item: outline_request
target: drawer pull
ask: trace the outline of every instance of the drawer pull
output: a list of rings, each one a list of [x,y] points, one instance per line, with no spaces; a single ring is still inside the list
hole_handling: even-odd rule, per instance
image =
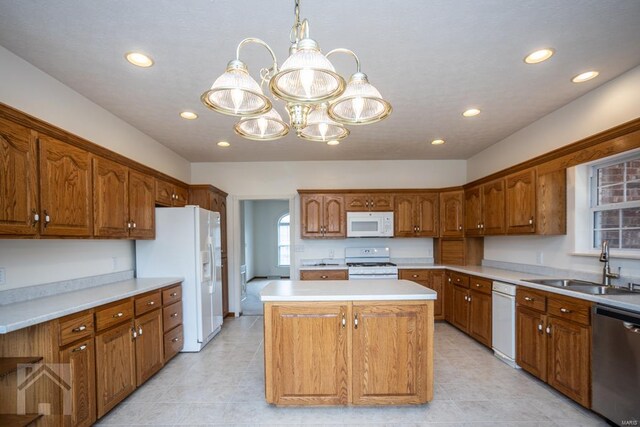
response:
[[[124,313],[123,312],[119,312],[115,314],[114,313],[113,318],[118,318],[123,317]]]
[[[322,275],[321,277],[322,279],[326,279],[329,277],[326,275]]]
[[[174,338],[170,341],[174,343],[179,341],[179,338]]]
[[[147,306],[152,306],[156,303],[153,301],[149,301],[148,303],[147,301]]]
[[[76,352],[83,351],[87,348],[87,345],[81,345],[81,346],[72,350],[72,352]]]
[[[177,317],[178,315],[177,311],[176,313],[171,314],[170,317],[173,318]]]
[[[420,277],[416,274],[413,274],[412,276],[413,278],[417,278]]]
[[[482,286],[482,285],[478,283],[475,284],[477,288],[483,287]]]
[[[524,297],[524,300],[529,302],[533,302],[535,299],[531,297]]]
[[[72,329],[72,332],[81,332],[85,330],[86,330],[86,326],[84,325],[82,325],[76,328]]]
[[[564,308],[560,308],[560,311],[563,313],[571,313],[571,310]]]
[[[176,297],[177,296],[177,292],[174,292],[170,294],[170,297]]]

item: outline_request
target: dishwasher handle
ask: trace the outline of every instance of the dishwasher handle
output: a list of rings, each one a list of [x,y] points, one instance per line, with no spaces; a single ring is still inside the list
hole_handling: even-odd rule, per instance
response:
[[[602,316],[616,319],[621,321],[624,323],[626,328],[631,330],[633,328],[640,329],[640,313],[637,313],[610,307],[604,306],[596,305],[594,309],[594,314],[597,316]]]

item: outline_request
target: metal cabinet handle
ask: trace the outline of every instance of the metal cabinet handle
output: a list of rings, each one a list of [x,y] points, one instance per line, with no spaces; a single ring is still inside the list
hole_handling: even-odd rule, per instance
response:
[[[534,219],[532,216],[529,220],[529,224],[532,225],[534,224]]]
[[[131,222],[129,222],[131,221],[127,222],[127,229],[131,229],[132,227],[131,226]]]
[[[87,345],[84,345],[84,344],[79,347],[72,350],[72,352],[76,352],[83,351],[87,348]]]
[[[638,325],[628,322],[623,322],[623,326],[628,330],[633,333],[639,333],[640,335],[640,325]]]
[[[543,324],[541,323],[539,324],[538,325],[538,331],[542,332],[543,330]]]
[[[170,294],[170,297],[174,297],[177,296],[177,292],[174,292]]]
[[[119,312],[115,314],[114,313],[113,318],[119,318],[123,316],[124,315],[123,312]]]
[[[551,327],[550,325],[546,327],[546,333],[549,335],[551,335]]]
[[[32,226],[35,227],[39,221],[39,216],[36,210],[34,209],[31,210],[32,218]]]
[[[354,328],[357,329],[358,329],[358,315],[356,312],[354,319]]]
[[[137,226],[136,222],[134,222],[136,221],[132,222],[132,228],[136,228]]]
[[[179,341],[179,338],[173,338],[171,341],[174,343]]]
[[[470,303],[471,303],[472,299],[472,298],[473,297],[469,296],[467,301]]]
[[[529,297],[524,297],[524,300],[530,302],[532,302],[536,299]]]
[[[420,232],[421,231],[421,227],[419,226],[417,226],[417,231]]]
[[[462,230],[462,226],[460,225],[458,228],[459,232],[460,231]]]
[[[148,302],[147,303],[148,306],[152,306],[156,303],[154,301],[150,301]]]
[[[564,308],[560,308],[560,311],[563,313],[571,313],[571,310]]]
[[[44,210],[44,228],[47,228],[48,225],[51,221],[50,217],[47,211],[48,210]]]
[[[346,318],[345,313],[341,313],[342,317],[341,323],[341,327],[344,329],[346,326]]]
[[[82,325],[76,328],[72,329],[72,332],[81,332],[85,330],[86,330],[86,326],[84,325]]]
[[[170,317],[173,318],[177,317],[178,315],[177,311],[176,313],[171,314]]]
[[[477,229],[478,229],[482,228],[480,227],[480,223],[477,223]]]
[[[467,301],[468,299],[467,295],[464,295],[464,300]]]
[[[143,330],[141,326],[139,326],[138,329],[138,335],[142,335],[143,334]]]
[[[322,274],[321,279],[326,279],[329,277],[327,275],[323,275]]]
[[[417,278],[420,277],[416,274],[413,274],[412,276],[413,278]]]
[[[135,329],[132,329],[132,335],[133,339],[136,339],[137,337],[137,333]]]
[[[482,286],[482,285],[478,283],[475,284],[477,288],[483,287]]]

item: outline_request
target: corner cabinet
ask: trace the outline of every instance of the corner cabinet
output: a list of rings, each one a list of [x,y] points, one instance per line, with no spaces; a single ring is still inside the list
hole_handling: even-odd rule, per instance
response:
[[[439,215],[440,221],[440,237],[464,237],[464,193],[461,189],[456,191],[453,191],[440,193],[440,198],[439,202],[440,206],[440,211]]]
[[[412,404],[423,403],[433,399],[433,375],[432,356],[433,340],[432,301],[358,302],[266,303],[265,308],[265,389],[267,402],[280,405]]]
[[[335,194],[309,194],[303,193],[300,195],[301,205],[301,238],[346,238],[346,217],[344,205],[344,196]]]
[[[478,186],[465,189],[465,212],[464,227],[466,236],[474,236],[497,235],[505,234],[506,230],[505,221],[505,179],[498,179]]]

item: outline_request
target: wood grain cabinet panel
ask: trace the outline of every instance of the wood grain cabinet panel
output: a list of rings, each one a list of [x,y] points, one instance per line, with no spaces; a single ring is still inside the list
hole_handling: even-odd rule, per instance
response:
[[[482,211],[482,186],[477,186],[470,188],[464,190],[465,197],[464,208],[465,215],[464,218],[464,228],[466,236],[479,236],[483,235],[481,228],[482,220],[483,222]]]
[[[461,189],[457,191],[446,192],[440,193],[440,215],[439,219],[440,225],[440,237],[464,237],[464,193]]]
[[[506,230],[505,217],[505,183],[504,179],[500,179],[487,183],[482,186],[482,226],[481,228],[483,235],[498,235],[505,234]]]
[[[401,269],[399,272],[399,279],[410,280],[435,291],[437,294],[437,298],[434,302],[434,320],[443,320],[445,315],[445,309],[444,305],[445,297],[444,291],[445,275],[445,270],[417,269]]]
[[[135,328],[138,336],[135,338],[136,384],[139,387],[163,367],[164,361],[163,353],[164,343],[164,332],[162,322],[162,310],[156,309],[148,313],[135,319]]]
[[[129,214],[129,187],[128,182],[129,176],[127,167],[112,161],[95,156],[93,160],[94,200],[94,236],[99,237],[120,237],[125,238],[129,236],[130,223]]]
[[[445,273],[444,290],[444,316],[445,320],[449,323],[453,323],[453,318],[454,296],[454,286],[448,272]]]
[[[468,330],[470,336],[491,349],[492,341],[492,295],[481,291],[477,291],[472,288],[469,293],[468,298],[468,302],[470,307],[469,312],[469,323]]]
[[[88,152],[42,134],[39,138],[40,154],[40,234],[48,236],[86,237],[91,235],[92,217],[92,169],[90,156]]]
[[[416,205],[417,207],[416,218],[418,230],[417,235],[419,237],[436,237],[440,234],[438,229],[439,225],[438,217],[439,213],[439,197],[438,193],[427,193],[429,194],[418,195]]]
[[[95,391],[96,389],[95,350],[94,340],[91,336],[89,339],[77,342],[73,345],[60,351],[60,363],[69,365],[71,376],[70,382],[71,386],[70,394],[71,406],[71,413],[64,416],[63,426],[86,427],[93,425],[96,420],[96,396]]]
[[[469,332],[469,325],[470,307],[468,299],[468,290],[457,285],[454,285],[452,290],[453,298],[453,306],[452,321],[451,323],[459,329],[468,334]]]
[[[57,320],[59,333],[58,340],[60,346],[64,346],[72,343],[78,340],[85,339],[93,334],[95,330],[94,323],[94,316],[93,311],[90,311],[76,314]]]
[[[393,211],[393,195],[381,193],[353,193],[345,195],[345,209],[347,212],[352,211]]]
[[[555,170],[551,171],[543,171],[542,168],[538,168],[536,174],[537,178],[536,195],[537,210],[536,233],[543,235],[557,235],[566,234],[566,217],[567,213],[566,196],[566,169]]]
[[[129,221],[131,225],[129,232],[130,237],[138,239],[153,239],[155,236],[155,180],[150,176],[131,170],[129,172]]]
[[[301,238],[342,238],[346,237],[346,216],[345,211],[344,196],[331,194],[301,194]]]
[[[425,304],[404,304],[361,302],[353,302],[353,320],[358,319],[357,327],[353,328],[353,404],[373,404],[380,403],[407,404],[424,402],[431,399],[432,391],[429,386],[430,356],[428,352],[431,347],[427,342],[430,336],[429,329],[429,321],[432,317],[429,310],[433,305]]]
[[[168,207],[173,206],[174,201],[175,197],[175,193],[173,184],[167,182],[162,180],[156,179],[155,182],[155,204],[159,206],[163,206]]]
[[[436,237],[439,233],[438,227],[439,203],[439,193],[422,193],[418,194],[398,195],[394,197],[394,236],[399,237]]]
[[[508,234],[530,234],[535,233],[536,203],[536,176],[535,169],[529,169],[524,171],[510,175],[505,178],[506,186],[506,228]]]
[[[300,276],[301,280],[348,280],[348,270],[300,270]]]
[[[27,128],[1,118],[0,119],[0,235],[35,235],[38,231],[38,223],[35,218],[40,214],[38,205],[37,160],[36,140],[31,131]]]
[[[408,195],[398,195],[395,197],[394,220],[394,237],[413,237],[416,232],[415,214],[416,208],[416,202],[415,197]]]
[[[134,304],[135,316],[138,317],[148,312],[156,309],[162,307],[162,297],[160,291],[154,291],[149,293],[141,295],[135,297]]]
[[[176,186],[175,189],[175,193],[176,197],[173,206],[179,207],[183,207],[187,205],[189,195],[189,191],[187,187]]]
[[[268,314],[264,322],[271,322],[272,333],[264,336],[272,337],[272,341],[264,344],[269,346],[273,356],[265,360],[267,374],[266,389],[268,402],[281,405],[302,404],[340,405],[348,402],[348,382],[349,378],[348,353],[348,332],[350,328],[343,326],[343,320],[349,318],[349,306],[345,303],[301,303],[293,305],[267,305]]]
[[[165,333],[177,326],[182,324],[183,317],[182,314],[182,303],[179,301],[175,303],[163,308],[163,329]]]
[[[516,362],[521,368],[542,380],[546,382],[547,374],[547,351],[546,349],[547,341],[544,330],[546,322],[546,316],[539,312],[524,307],[518,306],[516,310]]]
[[[175,356],[182,350],[184,342],[183,339],[183,329],[181,326],[175,328],[168,332],[164,336],[164,359],[165,363]]]
[[[133,322],[129,321],[97,335],[95,339],[96,347],[96,357],[97,409],[98,419],[104,415],[136,389],[136,365],[135,348],[133,334]]]
[[[346,237],[346,222],[344,206],[344,197],[340,196],[326,195],[323,202],[324,206],[324,230],[323,237]]]

